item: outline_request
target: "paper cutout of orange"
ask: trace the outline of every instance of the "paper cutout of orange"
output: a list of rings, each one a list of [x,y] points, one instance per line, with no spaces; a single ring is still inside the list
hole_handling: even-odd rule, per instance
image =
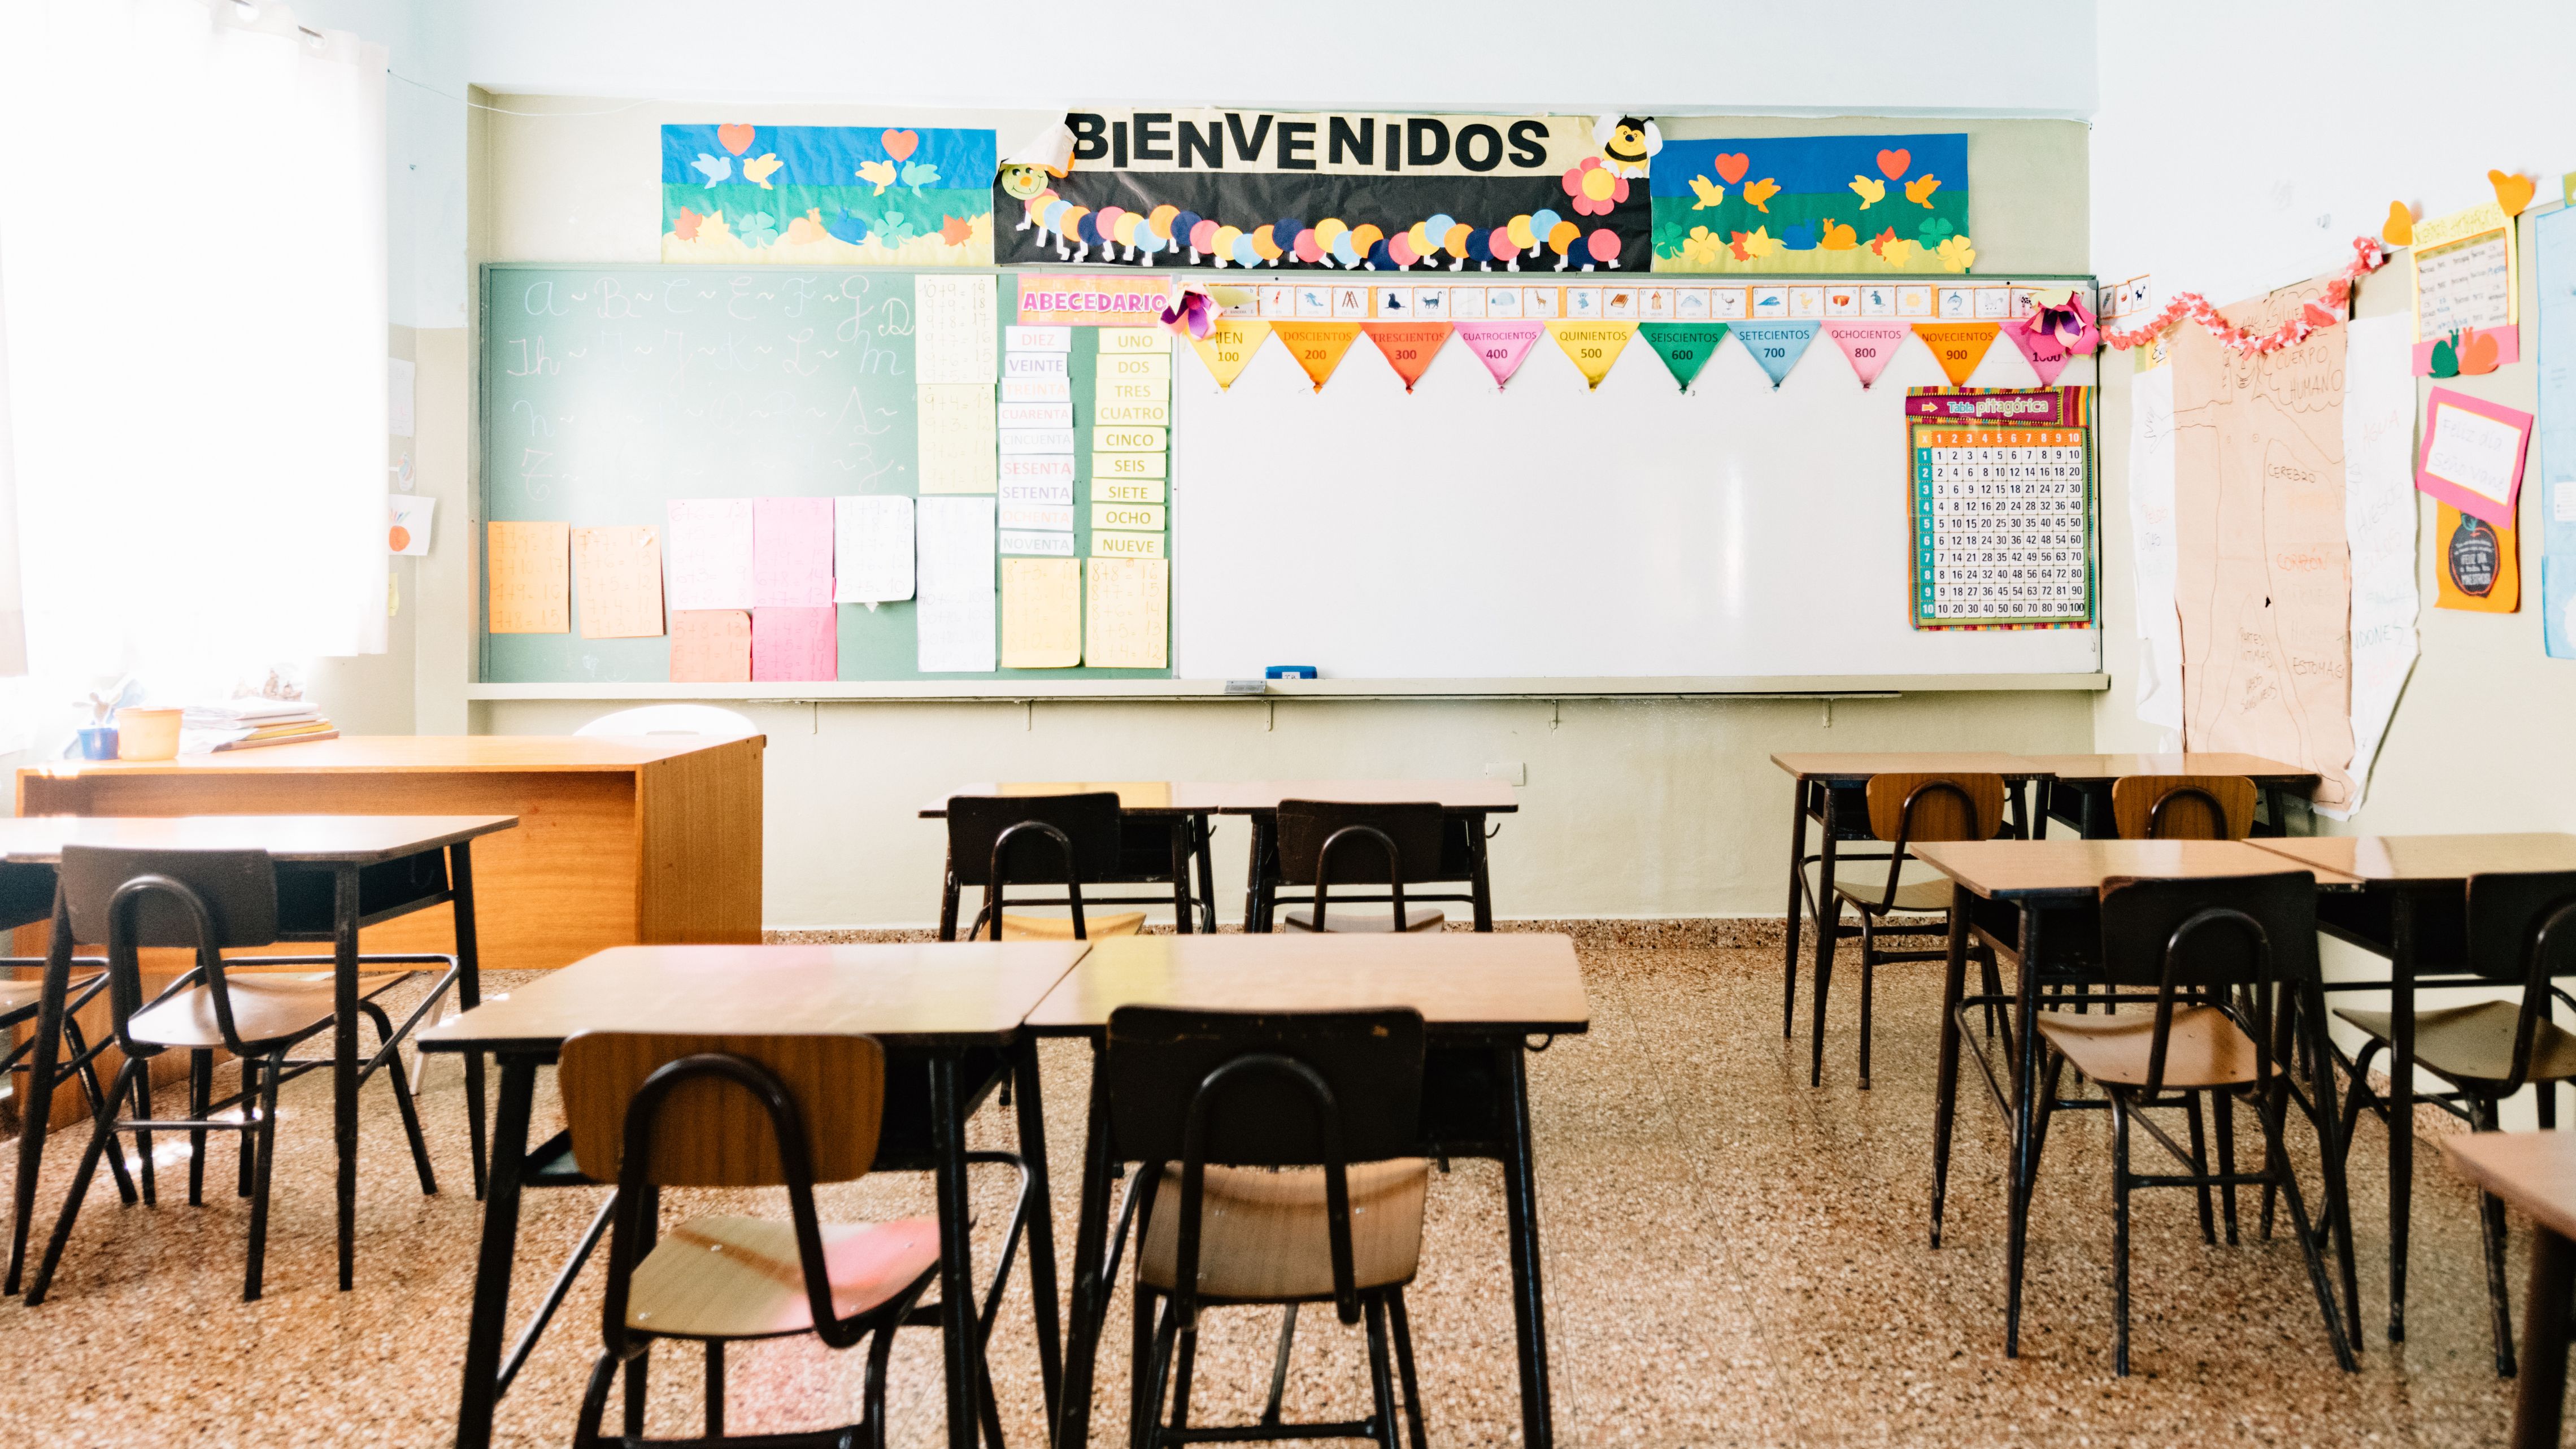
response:
[[[2457,349],[2457,365],[2459,373],[2466,375],[2492,373],[2498,365],[2499,347],[2492,331],[2472,330]]]
[[[400,553],[407,549],[411,539],[410,531],[398,524],[391,527],[389,533],[389,547],[391,552]]]
[[[2403,201],[2393,200],[2389,205],[2388,217],[2381,234],[2382,240],[2392,247],[2407,247],[2411,245],[2413,218],[2411,211]]]
[[[2510,217],[2518,216],[2529,204],[2535,193],[2535,182],[2530,178],[2497,170],[2490,170],[2487,174],[2495,193],[2498,204],[2504,215]]]
[[[1289,350],[1292,357],[1311,380],[1316,392],[1320,392],[1360,332],[1359,323],[1299,322],[1272,323],[1272,331]]]
[[[1913,323],[1913,330],[1930,349],[1952,386],[1963,386],[1976,369],[1998,334],[2000,324],[1993,321],[1963,323]]]

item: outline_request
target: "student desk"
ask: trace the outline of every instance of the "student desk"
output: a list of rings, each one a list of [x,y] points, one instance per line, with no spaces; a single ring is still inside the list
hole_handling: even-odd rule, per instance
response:
[[[1954,882],[1942,1015],[1934,1139],[1931,1243],[1939,1246],[1966,1009],[2009,1005],[2009,1038],[2001,1072],[1980,1040],[1970,1042],[1996,1105],[2010,1124],[2013,1147],[2008,1184],[2010,1282],[2016,1285],[2007,1300],[2007,1356],[2018,1354],[2021,1274],[2036,1161],[2032,1133],[2040,1082],[2035,1014],[2042,977],[2064,984],[2088,982],[2098,944],[2073,930],[2098,900],[2103,882],[2118,877],[2180,879],[2275,873],[2299,864],[2249,844],[2217,841],[2003,840],[1920,844],[1911,852]],[[1971,919],[1982,902],[2017,914],[2020,967],[2013,997],[1967,996],[1964,987]],[[2340,1153],[2332,1140],[2338,1126],[2330,1070],[2320,1080],[2319,1131],[2324,1138],[2329,1205],[2341,1255],[2346,1313],[2357,1325],[2353,1259]],[[2312,867],[2322,890],[2352,890],[2361,882],[2333,869]]]
[[[504,814],[520,817],[521,828],[489,843],[479,856],[483,963],[495,970],[554,969],[607,946],[638,943],[758,941],[761,926],[763,738],[713,742],[697,737],[354,737],[150,762],[55,762],[18,771],[19,815]],[[448,923],[435,911],[368,932],[367,951],[443,951]]]
[[[1199,794],[1211,787],[1164,781],[1120,781],[1003,782],[981,781],[960,785],[920,808],[919,819],[945,819],[948,799],[957,796],[1027,797],[1106,792],[1118,795],[1121,815],[1149,829],[1159,826],[1169,832],[1170,861],[1150,876],[1140,872],[1129,882],[1167,880],[1172,884],[1176,932],[1191,932],[1194,900],[1199,917],[1198,929],[1216,931],[1209,820],[1218,803]],[[939,939],[954,940],[962,890],[951,867],[944,878]],[[1194,860],[1199,874],[1194,895],[1190,872]],[[1112,899],[1102,904],[1130,903]]]
[[[2531,1217],[2534,1230],[2524,1321],[2524,1346],[2509,1442],[2513,1449],[2558,1449],[2561,1439],[2572,1296],[2576,1298],[2576,1133],[2545,1131],[2462,1134],[2443,1138],[2442,1147],[2455,1172]]]
[[[1518,805],[1511,786],[1495,780],[1267,780],[1198,785],[1189,788],[1206,794],[1195,797],[1213,800],[1219,813],[1249,816],[1251,828],[1245,930],[1254,934],[1271,932],[1281,900],[1276,841],[1277,811],[1284,800],[1312,800],[1342,803],[1437,803],[1451,824],[1463,833],[1463,858],[1446,862],[1438,879],[1465,879],[1470,886],[1467,895],[1406,893],[1409,902],[1469,902],[1476,932],[1491,932],[1493,922],[1485,827],[1486,815],[1517,813]]]
[[[2271,836],[2284,835],[2283,793],[2289,790],[2310,791],[2320,780],[2317,774],[2294,765],[2247,754],[2216,752],[2188,752],[2160,754],[2102,754],[2029,756],[2025,761],[2045,772],[2041,831],[2052,818],[2070,825],[2087,839],[2114,838],[2117,834],[2111,810],[2111,791],[2118,778],[2152,775],[2210,775],[2250,777],[2262,793],[2265,820],[2257,824],[2256,833]]]
[[[352,1288],[356,1180],[360,929],[442,904],[453,905],[459,997],[470,1008],[479,998],[477,916],[471,842],[514,827],[514,816],[374,816],[322,815],[126,819],[40,817],[0,820],[0,860],[13,867],[55,867],[66,845],[161,849],[254,849],[267,851],[278,863],[279,941],[330,941],[336,982],[333,1064],[339,1287]],[[28,1110],[22,1113],[7,1289],[18,1292],[50,1113],[35,1109],[36,1088],[53,1082],[74,943],[62,894],[55,889],[40,1011],[30,1063]],[[483,1186],[482,1076],[479,1059],[468,1059],[468,1107],[477,1191]]]
[[[1105,1280],[1111,1167],[1122,1158],[1111,1134],[1103,1048],[1110,1014],[1121,1005],[1284,1011],[1412,1006],[1427,1022],[1422,1154],[1494,1158],[1504,1164],[1506,1208],[1516,1321],[1523,1445],[1544,1449],[1553,1441],[1525,1053],[1527,1036],[1581,1033],[1588,1028],[1588,1005],[1570,938],[1557,934],[1429,934],[1414,936],[1305,934],[1119,938],[1100,941],[1027,1018],[1032,1034],[1089,1039],[1092,1064],[1083,1178],[1078,1201],[1070,1332],[1054,1449],[1082,1449],[1087,1440],[1095,1355],[1114,1284]]]
[[[941,1240],[940,1306],[945,1349],[947,1440],[952,1449],[976,1449],[981,1349],[972,1274],[964,1122],[1004,1073],[968,1069],[1001,1061],[1016,1080],[1019,1141],[1034,1183],[1028,1247],[1032,1295],[1051,1414],[1057,1381],[1054,1263],[1039,1082],[1033,1045],[1020,1031],[1022,1021],[1088,949],[1082,942],[980,942],[939,945],[632,946],[609,949],[420,1034],[423,1051],[497,1055],[501,1078],[456,1437],[459,1449],[483,1449],[491,1443],[494,1409],[608,1222],[606,1206],[504,1363],[501,1354],[523,1188],[589,1184],[572,1164],[568,1131],[527,1147],[536,1068],[554,1062],[565,1039],[583,1032],[860,1034],[876,1038],[888,1053],[887,1117],[876,1169],[934,1172]]]
[[[2258,848],[2319,871],[2359,879],[2359,895],[2319,901],[2320,927],[2325,933],[2390,960],[2390,1008],[2394,1015],[2389,1062],[2390,1341],[2403,1341],[2415,1101],[2414,1007],[2416,986],[2424,984],[2427,967],[2438,974],[2461,963],[2465,947],[2465,889],[2469,877],[2484,872],[2576,871],[2576,835],[2556,834],[2305,837],[2261,840]],[[2378,989],[2378,983],[2334,983],[2329,991]],[[2451,983],[2487,985],[2485,979],[2450,976]]]

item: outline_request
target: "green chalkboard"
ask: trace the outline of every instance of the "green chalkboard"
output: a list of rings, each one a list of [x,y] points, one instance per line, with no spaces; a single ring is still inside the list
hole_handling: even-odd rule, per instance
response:
[[[565,521],[576,527],[664,523],[671,499],[917,493],[912,271],[890,269],[504,266],[484,269],[480,371],[484,518],[497,521]],[[571,633],[483,635],[481,678],[491,682],[588,684],[667,681],[669,639],[582,639],[577,590]],[[849,681],[1164,678],[1171,670],[998,670],[988,675],[925,675],[917,670],[914,604],[839,605],[839,678]],[[1089,426],[1098,346],[1094,329],[1076,328],[1071,365],[1077,433],[1076,554],[1089,555]],[[1016,279],[1002,275],[996,329],[1016,311]]]

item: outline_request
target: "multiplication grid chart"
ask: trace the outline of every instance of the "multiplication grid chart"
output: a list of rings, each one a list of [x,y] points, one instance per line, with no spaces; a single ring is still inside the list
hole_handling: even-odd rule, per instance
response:
[[[2093,539],[2094,500],[2090,430],[2085,426],[2083,388],[2025,391],[1918,389],[1909,395],[1907,427],[1912,481],[1912,614],[1915,628],[2082,627],[2093,622],[2095,582]]]

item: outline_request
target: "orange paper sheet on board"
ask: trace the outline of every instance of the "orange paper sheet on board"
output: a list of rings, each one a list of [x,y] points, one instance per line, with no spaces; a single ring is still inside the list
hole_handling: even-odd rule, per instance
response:
[[[574,577],[579,603],[581,638],[659,637],[664,631],[661,552],[658,529],[650,526],[578,528],[571,532]]]
[[[1453,329],[1449,323],[1397,322],[1360,324],[1410,393],[1445,344]]]
[[[1228,319],[1215,322],[1208,338],[1190,338],[1191,344],[1222,391],[1230,388],[1270,334],[1272,325],[1267,321],[1248,319]]]
[[[566,633],[570,630],[568,522],[488,522],[486,566],[489,633]]]
[[[1359,334],[1360,324],[1353,322],[1338,323],[1281,322],[1273,324],[1272,329],[1319,393]]]
[[[2000,331],[1998,322],[1981,322],[1915,322],[1912,330],[1928,345],[1952,386],[1965,386]]]
[[[750,681],[752,621],[749,610],[684,610],[671,613],[670,681],[677,683],[745,683]]]
[[[2437,608],[2454,610],[2499,613],[2518,612],[2519,582],[2517,529],[2488,524],[2445,503],[2439,503],[2434,543],[2437,556]]]

